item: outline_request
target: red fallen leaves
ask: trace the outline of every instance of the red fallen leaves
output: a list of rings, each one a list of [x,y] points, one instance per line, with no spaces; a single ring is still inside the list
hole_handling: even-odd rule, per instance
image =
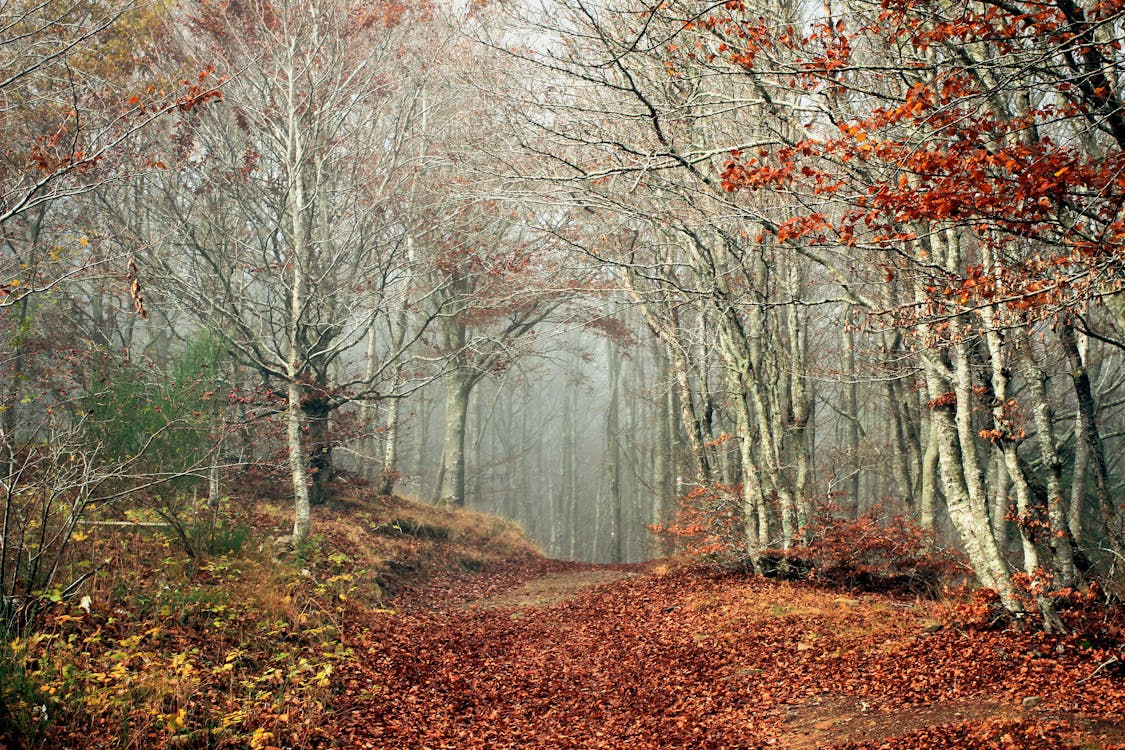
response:
[[[922,623],[951,612],[937,605],[870,596],[852,600],[808,585],[681,572],[664,576],[649,574],[591,589],[555,606],[531,609],[415,609],[405,601],[397,614],[374,614],[353,625],[356,660],[344,670],[335,747],[374,748],[752,748],[799,747],[786,723],[786,706],[817,705],[827,698],[842,698],[875,711],[975,699],[1008,707],[1001,716],[927,726],[907,718],[878,740],[843,731],[814,746],[846,748],[1020,748],[1109,747],[1125,738],[1120,730],[1102,741],[1083,728],[1094,722],[1120,723],[1125,717],[1125,686],[1109,670],[1093,673],[1114,652],[1109,646],[1092,644],[1077,636],[1058,638],[1030,632],[985,632],[951,624],[931,635],[923,634]],[[1021,701],[1031,695],[1043,700],[1040,706],[1023,709]]]

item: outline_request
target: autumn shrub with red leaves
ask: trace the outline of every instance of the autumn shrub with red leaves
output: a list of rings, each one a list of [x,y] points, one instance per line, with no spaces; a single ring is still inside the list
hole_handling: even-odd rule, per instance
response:
[[[979,631],[992,629],[999,625],[1008,623],[1009,615],[1004,608],[998,593],[991,589],[971,586],[967,583],[949,591],[949,601],[945,605],[950,610],[942,615],[941,620],[955,623],[962,628]]]
[[[740,487],[716,484],[694,488],[680,499],[680,506],[675,520],[667,524],[651,525],[647,528],[655,533],[675,538],[677,549],[684,554],[705,562],[726,564],[745,561],[749,556],[743,527],[740,503]]]
[[[855,519],[845,517],[837,505],[823,504],[800,535],[808,543],[790,549],[773,551],[770,555],[805,573],[809,579],[841,587],[883,591],[898,591],[935,597],[945,584],[964,579],[972,573],[961,552],[940,547],[932,534],[912,520],[902,515],[888,516],[881,506],[875,506]]]
[[[794,547],[767,550],[757,556],[755,568],[770,577],[804,578],[844,588],[912,593],[935,597],[946,584],[959,582],[972,575],[966,559],[960,552],[938,546],[933,534],[903,515],[890,516],[878,505],[854,519],[846,517],[839,506],[825,502],[819,506],[812,520],[797,534]],[[746,542],[738,486],[713,485],[695,489],[683,497],[676,520],[668,525],[650,527],[654,532],[674,536],[682,552],[709,564],[746,565],[753,555]]]

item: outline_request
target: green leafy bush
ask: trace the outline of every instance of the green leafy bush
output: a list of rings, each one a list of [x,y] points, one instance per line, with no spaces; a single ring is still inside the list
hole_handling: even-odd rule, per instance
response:
[[[212,448],[222,409],[219,396],[224,384],[225,346],[222,337],[204,332],[191,340],[166,373],[153,363],[107,357],[102,360],[94,385],[87,388],[88,434],[106,457],[131,464],[138,487],[159,480],[163,492],[182,491],[199,480],[191,474],[204,464]]]

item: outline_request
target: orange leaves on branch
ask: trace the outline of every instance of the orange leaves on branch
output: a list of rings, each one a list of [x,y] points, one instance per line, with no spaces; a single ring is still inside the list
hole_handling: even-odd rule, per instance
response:
[[[938,396],[928,402],[926,407],[931,411],[939,409],[943,409],[951,407],[955,405],[957,401],[956,392],[950,391]]]
[[[714,439],[706,442],[704,445],[708,449],[717,447],[728,441],[736,438],[736,435],[729,433],[724,433]]]
[[[901,252],[928,264],[928,250],[918,239],[945,227],[956,227],[973,246],[988,249],[995,262],[985,269],[971,252],[963,269],[950,269],[950,277],[923,279],[928,298],[901,319],[904,324],[928,316],[935,321],[973,308],[990,307],[1008,321],[1044,319],[1062,308],[1093,304],[1105,269],[1125,262],[1125,224],[1118,214],[1125,201],[1125,151],[1111,147],[1088,149],[1079,138],[1062,142],[1059,124],[1075,120],[1083,129],[1106,114],[1117,92],[1105,77],[1074,80],[1062,76],[1043,80],[1044,92],[1023,109],[1001,112],[982,104],[989,95],[976,72],[938,62],[926,63],[920,54],[917,65],[927,67],[926,75],[904,76],[901,89],[841,110],[834,133],[807,129],[814,136],[793,145],[732,154],[720,170],[723,190],[778,193],[793,198],[787,205],[804,206],[779,220],[773,232],[777,240]],[[721,33],[724,53],[735,75],[754,66],[768,53],[771,63],[786,66],[811,96],[823,96],[830,109],[855,84],[851,50],[871,43],[923,51],[938,44],[990,44],[997,57],[996,70],[1023,69],[1022,55],[1030,49],[1108,60],[1117,59],[1117,40],[1093,34],[1086,22],[1066,17],[1059,6],[1028,3],[943,6],[906,0],[884,0],[877,20],[863,27],[823,17],[801,31],[736,16],[745,11],[740,2],[692,23]],[[1086,19],[1105,19],[1125,12],[1125,0],[1109,0],[1079,9]]]
[[[215,73],[215,68],[211,66],[198,73],[198,81],[183,80],[184,93],[176,99],[176,108],[183,113],[212,101],[220,100],[223,94],[220,88],[225,81],[226,77],[221,77],[212,85],[205,85],[206,79]]]
[[[825,217],[817,212],[806,216],[795,217],[785,222],[777,228],[775,235],[779,243],[797,239],[807,239],[811,238],[817,241],[823,241],[824,237],[823,232],[829,225]]]
[[[676,538],[686,554],[696,558],[737,559],[745,557],[745,537],[742,532],[740,486],[713,485],[695,487],[682,497],[676,519],[671,523],[648,527],[655,533],[671,536]]]
[[[774,165],[764,164],[757,158],[750,157],[744,162],[739,162],[734,160],[728,161],[721,175],[721,183],[723,188],[730,192],[746,189],[755,190],[765,187],[781,187],[788,184],[792,175],[792,164],[783,164]]]
[[[142,319],[147,319],[148,314],[144,304],[143,292],[139,278],[139,270],[134,260],[130,259],[128,265],[127,279],[130,285],[129,293],[134,305],[135,311],[139,314]]]

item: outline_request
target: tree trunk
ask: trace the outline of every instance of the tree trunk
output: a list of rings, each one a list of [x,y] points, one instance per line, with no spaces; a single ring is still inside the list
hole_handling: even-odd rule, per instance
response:
[[[858,517],[860,502],[860,439],[858,395],[858,377],[856,373],[855,336],[845,319],[841,329],[841,342],[844,353],[842,373],[843,399],[841,414],[843,420],[844,442],[847,457],[846,462],[842,462],[849,472],[847,479],[843,484],[844,498],[842,504],[845,512],[852,518]]]
[[[399,422],[400,399],[392,398],[389,403],[384,438],[384,451],[378,493],[383,496],[389,496],[393,494],[394,488],[399,475],[397,467],[398,436]]]
[[[309,489],[307,484],[306,459],[302,445],[302,433],[305,417],[302,401],[304,387],[301,380],[306,371],[307,363],[302,345],[307,288],[306,278],[311,229],[308,214],[305,178],[306,158],[303,129],[298,110],[297,80],[300,74],[291,66],[287,71],[286,152],[284,156],[289,190],[287,205],[289,241],[292,251],[292,272],[288,316],[288,346],[286,367],[287,387],[287,435],[288,457],[294,492],[295,515],[293,530],[293,544],[300,544],[307,539],[311,526]]]
[[[655,527],[672,521],[672,476],[673,446],[671,421],[674,410],[673,392],[669,380],[670,373],[667,360],[657,345],[652,350],[657,364],[655,380],[655,386],[660,395],[656,401],[654,413],[655,427],[655,438],[653,452],[653,511],[651,522]],[[653,534],[652,557],[668,556],[674,553],[675,541],[670,534]]]
[[[1006,361],[1007,353],[1003,333],[995,326],[992,309],[987,307],[981,310],[981,318],[984,324],[990,374],[988,399],[992,420],[991,441],[994,453],[999,457],[990,506],[993,534],[1002,549],[1006,546],[1008,491],[1014,488],[1016,496],[1016,508],[1021,516],[1027,517],[1033,505],[1029,483],[1018,457],[1018,445],[1022,438],[1012,422],[1008,394],[1009,368]],[[1034,537],[1021,526],[1021,542],[1025,572],[1030,573],[1039,567],[1039,554]],[[991,266],[991,252],[985,248],[984,255],[986,265]]]
[[[1085,541],[1084,514],[1088,485],[1088,475],[1090,471],[1090,445],[1083,435],[1081,409],[1079,408],[1076,417],[1077,432],[1075,446],[1072,481],[1070,490],[1070,503],[1068,509],[1067,523],[1076,549],[1081,549]]]
[[[456,367],[446,374],[446,409],[441,482],[440,487],[439,504],[454,507],[464,507],[466,479],[465,448],[467,414],[472,383],[471,373],[460,367]]]
[[[788,308],[788,370],[790,402],[790,449],[794,466],[792,486],[800,526],[805,526],[810,522],[813,511],[808,485],[813,456],[813,444],[809,437],[815,399],[810,398],[807,357],[807,321],[802,318],[803,306],[791,304]],[[794,300],[802,293],[803,281],[795,263],[791,268],[788,282],[790,294]]]
[[[1070,531],[1078,542],[1083,534],[1082,523],[1082,509],[1084,504],[1085,470],[1079,476],[1079,457],[1092,472],[1100,519],[1110,545],[1119,558],[1125,559],[1125,535],[1121,516],[1110,493],[1108,471],[1104,444],[1101,438],[1097,422],[1096,404],[1086,363],[1073,326],[1073,321],[1064,317],[1059,323],[1057,329],[1070,370],[1077,403],[1076,442],[1080,452],[1076,453],[1075,477],[1074,482],[1076,489],[1072,487],[1072,506],[1070,516],[1077,522],[1071,525]],[[1118,299],[1125,299],[1125,295],[1118,295]]]
[[[1012,613],[1022,612],[1023,608],[1014,590],[1005,561],[990,527],[988,505],[972,422],[974,396],[968,344],[965,340],[963,322],[955,319],[948,321],[956,359],[953,365],[938,358],[938,352],[926,351],[921,354],[928,392],[932,398],[930,408],[931,430],[935,431],[941,478],[950,519],[959,536],[972,568],[982,584],[998,593],[1005,608]],[[943,260],[946,268],[956,272],[960,265],[958,239],[951,229],[937,235],[936,260]],[[926,323],[918,327],[924,341],[931,337],[931,329]],[[927,293],[919,286],[916,291],[918,302],[924,305]]]
[[[751,406],[745,394],[736,394],[735,400],[738,422],[742,488],[743,533],[747,550],[755,566],[759,555],[770,543],[766,507],[766,501],[763,493],[756,456],[756,447],[753,435]]]
[[[1055,583],[1062,587],[1069,587],[1075,582],[1076,574],[1069,530],[1066,523],[1067,499],[1063,492],[1061,473],[1062,462],[1058,454],[1054,426],[1054,417],[1050,405],[1046,385],[1047,376],[1035,360],[1029,335],[1024,328],[1019,346],[1023,361],[1025,377],[1029,386],[1029,397],[1039,451],[1047,488],[1047,504],[1046,513],[1050,531],[1049,542],[1054,554],[1054,573],[1057,577]]]
[[[330,407],[322,387],[318,385],[311,389],[304,388],[304,402],[302,406],[307,422],[309,450],[308,471],[311,481],[309,500],[312,505],[319,506],[327,504],[331,495],[330,484],[334,476],[333,449],[330,432]]]
[[[609,339],[607,346],[609,398],[605,421],[605,433],[607,464],[608,490],[612,514],[611,545],[611,562],[618,563],[624,562],[624,535],[623,502],[621,487],[621,460],[620,451],[619,396],[620,360],[617,346]]]
[[[922,460],[918,515],[920,525],[927,530],[934,531],[936,515],[938,484],[940,480],[938,471],[940,454],[939,435],[930,416],[926,421],[926,444]],[[935,398],[941,394],[929,393]]]
[[[294,491],[295,515],[292,536],[293,544],[300,544],[307,539],[311,525],[310,498],[306,475],[306,464],[301,437],[303,418],[303,411],[301,407],[302,388],[295,378],[290,378],[287,388],[287,427],[286,431],[289,465]]]

